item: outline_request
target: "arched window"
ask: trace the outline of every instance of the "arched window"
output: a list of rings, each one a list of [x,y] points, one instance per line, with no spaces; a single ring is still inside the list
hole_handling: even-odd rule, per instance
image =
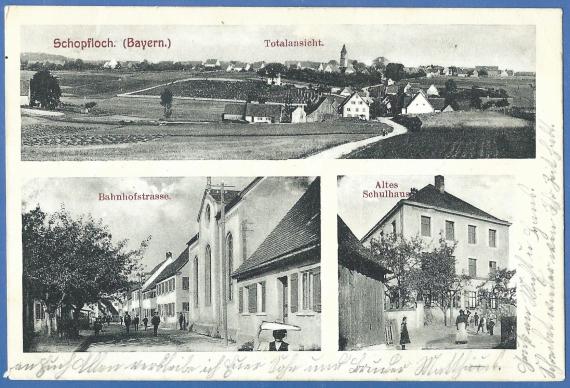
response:
[[[211,212],[210,206],[209,203],[206,207],[205,212],[205,219],[207,224],[209,225],[210,222]]]
[[[226,249],[227,269],[227,273],[228,279],[227,277],[228,287],[227,295],[230,302],[233,298],[233,284],[232,280],[231,275],[233,271],[233,237],[231,233],[228,233],[226,239]]]
[[[212,302],[212,286],[211,282],[212,278],[211,273],[211,266],[212,262],[211,257],[211,248],[207,244],[205,252],[205,270],[204,274],[205,280],[204,278],[205,294],[205,305],[210,306]]]
[[[194,259],[194,283],[193,287],[194,295],[194,305],[195,307],[199,307],[199,274],[198,270],[199,270],[198,258],[197,255]]]

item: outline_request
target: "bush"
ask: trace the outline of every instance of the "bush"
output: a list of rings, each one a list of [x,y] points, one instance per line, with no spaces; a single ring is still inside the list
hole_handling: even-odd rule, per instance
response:
[[[98,104],[95,102],[88,102],[84,104],[85,109],[88,109],[89,110],[96,106]]]
[[[417,132],[421,129],[422,123],[421,119],[418,117],[414,116],[400,115],[396,115],[392,120],[397,123],[402,125],[412,132]]]

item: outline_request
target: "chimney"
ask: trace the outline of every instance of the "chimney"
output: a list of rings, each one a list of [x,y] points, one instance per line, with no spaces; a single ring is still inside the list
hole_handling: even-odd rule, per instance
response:
[[[166,254],[166,259],[171,259],[172,257],[172,252],[167,251]]]
[[[444,176],[440,175],[436,175],[434,185],[436,189],[437,190],[441,193],[445,193]]]

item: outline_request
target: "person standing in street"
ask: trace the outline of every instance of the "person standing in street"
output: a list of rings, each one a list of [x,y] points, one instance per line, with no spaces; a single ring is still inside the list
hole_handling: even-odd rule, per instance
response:
[[[409,336],[409,333],[407,327],[407,317],[403,317],[402,320],[400,332],[400,340],[401,350],[405,350],[406,343],[407,344],[411,343]]]
[[[133,323],[135,331],[138,331],[138,328],[140,320],[138,314],[137,314],[133,320]]]
[[[185,324],[186,320],[184,314],[181,312],[180,311],[179,318],[179,326],[180,330],[185,330]]]
[[[127,311],[124,317],[124,322],[126,330],[126,333],[129,334],[130,332],[131,317],[130,316]]]
[[[148,317],[145,316],[142,321],[144,326],[144,331],[147,331],[148,321]]]
[[[491,318],[489,319],[488,328],[489,333],[492,337],[494,334],[494,329],[495,323],[493,319]]]
[[[155,312],[155,313],[151,320],[151,323],[153,326],[154,333],[153,331],[154,336],[157,336],[158,330],[159,325],[161,321],[159,315],[158,317],[158,312]]]
[[[478,328],[479,326],[479,316],[477,312],[475,312],[474,319],[474,327]]]

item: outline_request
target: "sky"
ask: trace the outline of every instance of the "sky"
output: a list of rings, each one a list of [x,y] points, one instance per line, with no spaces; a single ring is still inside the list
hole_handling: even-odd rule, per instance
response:
[[[412,187],[419,190],[428,184],[434,184],[434,176],[422,176],[404,175],[398,176],[380,175],[378,176],[346,176],[339,179],[338,186],[338,213],[345,222],[351,229],[358,239],[362,238],[401,198],[363,198],[362,194],[363,190],[373,191],[377,181],[385,181],[399,184],[397,189],[391,190],[409,192]],[[445,176],[445,191],[496,217],[511,222],[513,221],[512,206],[513,191],[516,183],[511,176],[481,176],[477,175],[465,176]]]
[[[171,251],[176,258],[183,250],[190,239],[198,230],[197,217],[206,181],[206,177],[182,178],[168,178],[40,178],[29,181],[23,188],[23,211],[34,209],[38,203],[44,211],[51,213],[59,210],[63,204],[68,211],[75,216],[90,214],[96,219],[101,219],[108,226],[116,242],[125,239],[129,240],[128,249],[136,249],[145,238],[153,236],[142,261],[148,271],[164,259],[167,251]],[[98,201],[99,193],[123,193],[169,194],[173,199],[156,201]],[[236,190],[242,190],[253,178],[236,178],[223,178],[224,185],[234,185]],[[216,185],[222,182],[221,178],[212,177],[212,184]]]
[[[259,61],[311,60],[326,62],[332,59],[338,60],[341,47],[346,43],[349,59],[369,63],[375,58],[381,56],[408,66],[436,64],[447,66],[458,66],[495,65],[502,69],[512,69],[516,71],[535,71],[536,49],[536,34],[534,26],[514,25],[339,25],[334,27],[323,25],[275,26],[69,26],[26,26],[21,33],[22,52],[38,52],[62,55],[87,60],[147,60],[153,62],[164,60],[174,61],[201,60],[214,57],[221,60]],[[71,49],[55,48],[53,43],[56,38],[77,40],[90,38],[103,39],[109,38],[117,43],[117,47],[108,49]],[[137,39],[171,39],[171,48],[124,49],[122,45],[122,40],[130,37]],[[264,40],[305,39],[321,39],[323,47],[298,48],[294,47],[282,48],[266,47]]]

